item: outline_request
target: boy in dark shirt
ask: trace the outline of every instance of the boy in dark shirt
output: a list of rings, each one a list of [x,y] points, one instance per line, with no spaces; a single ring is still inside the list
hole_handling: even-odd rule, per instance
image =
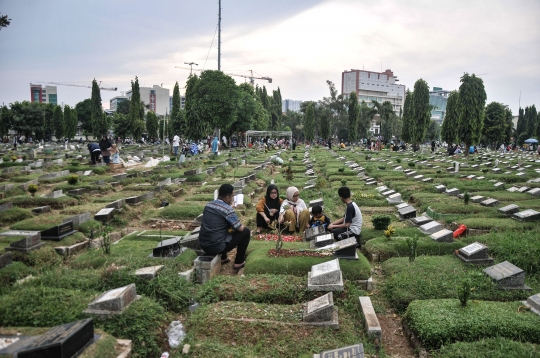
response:
[[[314,205],[312,209],[312,217],[309,222],[309,227],[311,228],[319,226],[323,226],[325,231],[330,223],[330,219],[323,214],[322,211],[322,207],[319,205]]]

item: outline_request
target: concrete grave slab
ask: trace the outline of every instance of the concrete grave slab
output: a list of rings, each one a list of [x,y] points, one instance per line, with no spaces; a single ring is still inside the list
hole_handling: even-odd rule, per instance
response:
[[[453,231],[447,229],[443,229],[441,230],[436,232],[430,235],[430,238],[437,242],[442,242],[453,243]]]
[[[308,290],[313,291],[341,291],[344,289],[342,273],[340,269],[339,260],[335,259],[317,265],[313,265],[310,272],[308,272]]]
[[[420,226],[419,228],[422,233],[427,234],[432,234],[437,232],[444,228],[442,226],[442,225],[436,221],[431,221],[433,222],[430,222]]]
[[[121,314],[131,303],[140,298],[136,293],[136,284],[130,284],[122,287],[107,291],[99,296],[87,306],[89,307],[82,312],[88,314],[96,315],[102,318],[106,318],[112,315]]]
[[[530,290],[532,289],[524,284],[525,275],[525,271],[507,261],[489,267],[483,270],[485,274],[489,276],[497,285],[499,289],[507,289],[512,290],[516,289],[523,290]]]

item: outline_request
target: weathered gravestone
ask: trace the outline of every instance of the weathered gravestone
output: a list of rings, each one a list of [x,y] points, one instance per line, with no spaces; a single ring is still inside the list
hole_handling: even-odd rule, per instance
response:
[[[369,296],[360,296],[359,299],[363,314],[365,323],[365,330],[369,336],[378,339],[379,342],[382,342],[382,330],[370,298]]]
[[[204,254],[198,257],[194,261],[194,266],[196,274],[196,278],[198,283],[203,284],[207,281],[214,277],[221,269],[221,255]]]
[[[441,230],[436,232],[430,235],[430,238],[437,242],[442,242],[453,243],[453,231],[447,229],[443,229]]]
[[[115,213],[115,208],[104,208],[94,215],[94,220],[99,221],[105,224],[109,222],[113,219],[114,211]]]
[[[91,219],[91,215],[88,211],[84,213],[80,214],[67,218],[64,219],[63,222],[66,223],[70,221],[74,222],[73,223],[73,227],[74,229],[78,229],[82,223],[89,221]]]
[[[333,260],[312,266],[311,272],[308,272],[308,290],[313,291],[343,291],[344,287],[342,273],[340,269],[339,260],[335,259]]]
[[[393,204],[400,203],[402,202],[402,198],[400,193],[395,193],[393,194],[388,196],[386,199],[389,204]]]
[[[0,269],[12,263],[13,262],[11,253],[9,252],[0,255]]]
[[[539,315],[540,315],[540,293],[537,294],[529,297],[528,297],[524,304],[530,307],[531,311]]]
[[[540,221],[540,212],[537,211],[532,209],[529,209],[513,214],[512,219],[514,219],[523,222],[531,222]]]
[[[37,234],[28,236],[23,239],[10,243],[10,245],[4,249],[7,251],[17,251],[26,253],[37,249],[46,244],[41,241],[41,233],[38,232]]]
[[[470,201],[473,203],[479,203],[483,201],[484,200],[484,196],[474,196],[470,198]]]
[[[409,219],[416,217],[416,214],[417,212],[415,207],[409,205],[407,206],[402,208],[398,210],[398,214],[401,221]]]
[[[451,188],[453,189],[447,189],[445,192],[445,194],[452,196],[456,196],[460,193],[459,189],[455,188]]]
[[[306,229],[304,237],[305,237],[305,241],[309,241],[312,240],[319,235],[321,235],[325,233],[325,228],[322,226],[317,226],[315,227]]]
[[[185,236],[180,239],[180,244],[183,248],[184,247],[190,248],[197,251],[200,251],[201,249],[199,241],[199,235],[200,227],[196,227],[197,230],[193,230],[190,234]]]
[[[364,344],[360,343],[355,345],[344,347],[334,349],[326,351],[324,351],[319,354],[314,354],[313,357],[314,358],[364,358],[364,350],[363,345]]]
[[[407,203],[401,203],[397,205],[395,205],[395,207],[398,211],[399,210],[408,206],[410,205]]]
[[[350,237],[352,238],[345,239],[337,242],[333,244],[335,249],[334,253],[334,257],[339,258],[353,260],[358,260],[358,256],[357,252],[356,247],[358,243],[355,237]]]
[[[308,302],[304,308],[303,317],[303,322],[310,325],[331,327],[336,329],[339,328],[338,318],[338,314],[337,310],[334,306],[333,297],[333,292],[326,293],[327,294]]]
[[[12,209],[12,202],[6,202],[8,203],[0,204],[0,212],[2,212]]]
[[[485,274],[489,276],[496,284],[499,289],[510,290],[530,290],[532,289],[524,284],[525,275],[525,271],[507,261],[498,264],[487,268],[483,270]]]
[[[468,264],[481,265],[488,265],[493,264],[494,260],[489,257],[488,251],[488,247],[480,243],[476,242],[459,249],[456,255],[463,261]]]
[[[334,243],[334,241],[333,234],[323,234],[316,236],[313,241],[312,239],[310,242],[310,247],[313,248],[318,248],[326,246]]]
[[[507,216],[511,216],[513,214],[518,212],[519,210],[519,206],[515,204],[511,204],[509,205],[508,205],[498,209],[498,212]]]
[[[59,241],[68,236],[73,234],[78,231],[73,229],[73,222],[70,221],[53,227],[46,230],[41,231],[41,240],[48,240]]]
[[[410,221],[412,223],[416,226],[420,226],[428,223],[434,220],[426,216],[421,216],[419,217],[411,218]]]
[[[138,277],[143,279],[150,280],[156,277],[157,273],[165,266],[163,265],[156,265],[158,266],[154,266],[146,267],[136,270],[134,274]]]
[[[120,314],[134,301],[140,298],[136,293],[136,284],[131,284],[126,286],[107,291],[99,296],[87,306],[89,307],[83,311],[83,313],[97,316],[101,318],[106,318],[115,314]]]
[[[432,221],[432,222],[427,223],[419,227],[420,231],[424,233],[425,234],[432,234],[439,231],[443,228],[441,224],[436,221]]]
[[[24,358],[51,357],[75,357],[81,354],[84,350],[87,347],[100,337],[94,334],[93,320],[90,318],[83,320],[69,323],[54,327],[42,335],[37,337],[21,336],[21,339],[4,349],[0,350],[0,356]]]
[[[180,246],[180,242],[179,238],[173,238],[171,239],[163,240],[154,248],[152,252],[148,257],[151,258],[173,258],[177,256],[186,250]]]

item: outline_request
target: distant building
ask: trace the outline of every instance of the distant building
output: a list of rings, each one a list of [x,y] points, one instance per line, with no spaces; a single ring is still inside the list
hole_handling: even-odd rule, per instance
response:
[[[405,97],[405,86],[397,84],[398,79],[389,68],[384,72],[377,72],[354,69],[351,70],[342,72],[342,93],[346,99],[351,92],[356,92],[360,102],[365,101],[369,107],[373,106],[372,101],[374,100],[380,103],[388,101],[392,104],[395,113],[399,116],[402,111]],[[369,131],[376,136],[380,133],[380,128],[377,114],[372,121]]]
[[[180,109],[184,109],[185,107],[185,96],[180,96]],[[169,99],[169,107],[171,111],[172,109],[172,96],[170,96]]]
[[[117,96],[110,99],[110,110],[115,112],[117,109],[119,104],[122,102],[129,100],[127,96]]]
[[[43,86],[39,84],[30,84],[31,96],[31,102],[47,103],[58,104],[57,91],[57,86]]]
[[[292,111],[297,112],[301,111],[300,110],[300,106],[302,102],[301,100],[296,100],[286,99],[282,101],[282,112]]]
[[[158,115],[165,115],[170,113],[170,103],[169,96],[170,90],[157,85],[152,86],[154,87],[140,87],[140,97],[142,102],[146,105],[150,105],[150,110],[154,111]],[[132,94],[132,90],[126,92],[126,96],[130,101]]]
[[[435,107],[435,108],[431,110],[431,119],[436,121],[441,126],[445,115],[447,102],[449,95],[451,91],[444,90],[439,87],[433,87],[433,90],[429,92],[429,104]]]

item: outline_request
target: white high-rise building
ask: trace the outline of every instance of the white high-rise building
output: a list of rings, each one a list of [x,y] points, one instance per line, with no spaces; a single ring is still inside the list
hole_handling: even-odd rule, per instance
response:
[[[170,94],[169,96],[170,90],[157,85],[152,86],[154,87],[140,87],[140,97],[142,102],[146,105],[150,105],[150,110],[154,111],[158,115],[165,115],[170,113],[169,100]],[[126,92],[126,97],[131,101],[132,92],[131,90]]]
[[[300,110],[300,106],[302,102],[303,101],[299,100],[286,99],[282,101],[282,112],[292,111],[299,112]]]

